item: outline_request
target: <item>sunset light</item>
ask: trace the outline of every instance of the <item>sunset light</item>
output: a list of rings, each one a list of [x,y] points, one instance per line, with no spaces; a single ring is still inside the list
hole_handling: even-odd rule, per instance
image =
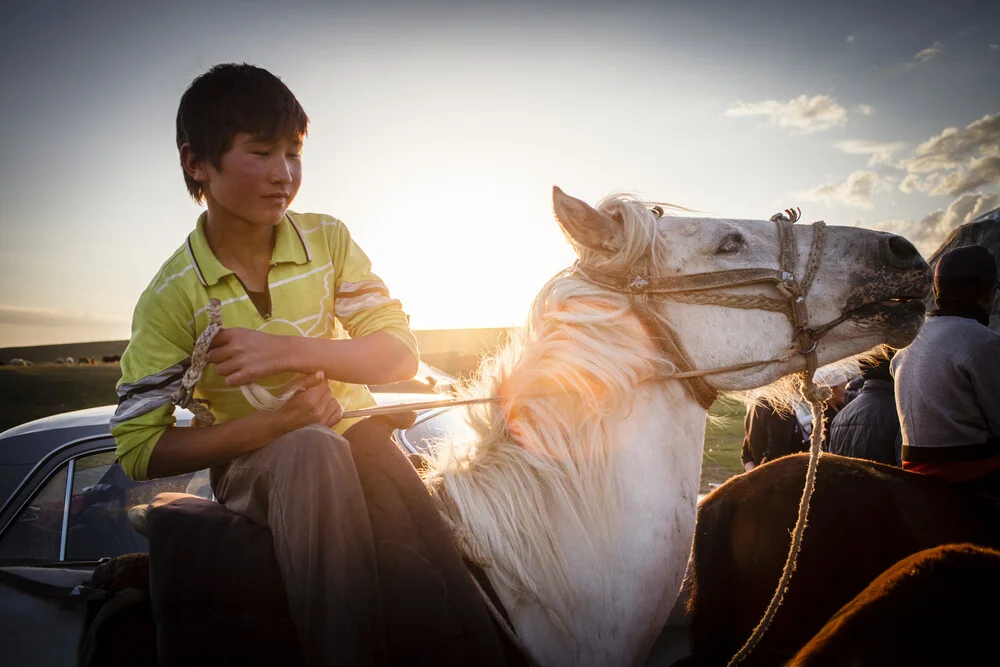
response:
[[[10,60],[43,40],[53,47],[0,76],[4,97],[0,135],[4,240],[0,253],[0,346],[127,338],[133,305],[170,250],[182,244],[200,210],[185,194],[173,142],[177,99],[191,78],[217,62],[246,61],[270,68],[296,92],[311,120],[303,158],[303,186],[291,210],[330,213],[345,222],[418,328],[489,327],[519,324],[538,286],[572,260],[572,253],[552,219],[551,188],[555,184],[593,203],[617,190],[730,217],[763,218],[787,206],[801,206],[805,219],[904,233],[925,253],[931,253],[953,227],[997,206],[1000,69],[993,10],[961,4],[927,5],[914,23],[866,7],[787,12],[777,3],[752,7],[733,2],[723,11],[665,4],[567,5],[412,4],[348,10],[338,5],[304,5],[295,11],[225,2],[206,8],[159,8],[122,12],[103,2],[80,11],[46,3],[17,8],[5,16],[2,48]],[[296,38],[275,43],[271,31],[278,22]]]

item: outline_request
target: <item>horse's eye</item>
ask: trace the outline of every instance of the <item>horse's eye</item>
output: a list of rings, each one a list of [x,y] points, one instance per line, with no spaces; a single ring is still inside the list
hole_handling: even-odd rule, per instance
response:
[[[716,250],[716,254],[732,254],[739,251],[744,246],[744,239],[742,235],[734,232],[726,236]]]

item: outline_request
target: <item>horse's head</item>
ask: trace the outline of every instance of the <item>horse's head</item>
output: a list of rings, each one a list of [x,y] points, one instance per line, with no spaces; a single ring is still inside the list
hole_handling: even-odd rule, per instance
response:
[[[923,300],[931,286],[931,270],[912,244],[900,236],[858,228],[800,224],[792,227],[790,220],[738,220],[665,216],[661,209],[625,196],[608,197],[595,208],[554,188],[554,204],[557,220],[579,253],[578,275],[593,284],[627,296],[652,337],[672,337],[681,354],[681,371],[686,363],[697,370],[730,369],[704,377],[715,390],[737,390],[761,386],[785,375],[806,369],[809,354],[813,364],[824,365],[886,344],[896,348],[908,345],[918,331],[924,316]]]

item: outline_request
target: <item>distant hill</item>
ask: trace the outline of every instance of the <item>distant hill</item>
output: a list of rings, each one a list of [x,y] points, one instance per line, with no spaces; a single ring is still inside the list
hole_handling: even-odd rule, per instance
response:
[[[472,328],[466,329],[420,330],[414,332],[424,361],[454,374],[469,372],[482,355],[493,352],[507,337],[509,330],[504,328]],[[24,359],[34,364],[51,363],[60,358],[72,357],[77,360],[82,356],[99,359],[108,356],[120,356],[124,351],[128,340],[0,348],[0,360],[6,363],[15,358]]]
[[[953,248],[971,245],[978,245],[988,248],[1000,263],[1000,209],[996,209],[989,214],[953,230],[944,243],[929,257],[928,262],[933,269],[944,252]],[[994,304],[990,320],[990,328],[1000,334],[1000,294]],[[933,308],[934,298],[932,293],[927,300],[928,309]]]
[[[35,364],[53,362],[58,358],[72,357],[78,359],[83,356],[99,359],[105,356],[120,356],[124,350],[128,341],[108,341],[81,343],[0,348],[0,360],[6,363],[15,358],[20,358]]]

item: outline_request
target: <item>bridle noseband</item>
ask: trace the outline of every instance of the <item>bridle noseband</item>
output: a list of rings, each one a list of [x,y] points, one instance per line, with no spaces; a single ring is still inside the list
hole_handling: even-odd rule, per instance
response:
[[[785,361],[796,354],[805,356],[807,379],[810,383],[817,366],[816,350],[819,338],[844,318],[816,328],[809,328],[806,298],[820,264],[825,243],[825,222],[813,222],[813,237],[804,275],[801,281],[794,276],[798,255],[793,224],[801,218],[800,209],[788,209],[769,218],[777,226],[779,245],[779,269],[753,268],[727,270],[676,276],[650,277],[649,260],[640,260],[623,276],[600,270],[578,261],[571,269],[572,273],[593,285],[629,295],[632,308],[658,346],[665,359],[672,361],[678,371],[657,379],[678,379],[684,382],[698,402],[706,409],[716,400],[719,391],[705,380],[704,376],[750,368]],[[782,357],[709,369],[696,369],[672,328],[656,315],[650,304],[650,297],[656,295],[680,302],[780,312],[787,316],[793,328],[794,352]],[[761,283],[773,284],[783,298],[776,298],[765,295],[737,295],[715,292],[720,289]]]

